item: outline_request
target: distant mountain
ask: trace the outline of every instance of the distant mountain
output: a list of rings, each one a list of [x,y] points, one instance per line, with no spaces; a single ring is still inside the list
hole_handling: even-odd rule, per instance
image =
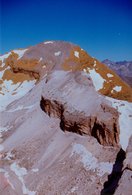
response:
[[[0,57],[0,195],[65,195],[71,194],[81,195],[115,194],[117,185],[117,195],[124,189],[123,193],[129,195],[129,190],[131,193],[131,180],[130,178],[132,166],[131,156],[132,146],[131,132],[132,106],[132,89],[112,70],[104,64],[93,58],[78,46],[71,43],[56,41],[47,41],[25,49],[20,49],[14,50]]]
[[[124,61],[114,62],[110,60],[107,59],[101,62],[105,64],[108,66],[113,70],[127,83],[132,87],[132,61]]]

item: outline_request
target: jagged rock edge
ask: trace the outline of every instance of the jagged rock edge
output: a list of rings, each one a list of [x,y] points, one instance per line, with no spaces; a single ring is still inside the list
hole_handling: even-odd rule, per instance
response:
[[[60,119],[60,127],[64,132],[67,131],[75,133],[82,135],[89,135],[95,137],[100,144],[105,145],[115,146],[118,144],[117,133],[117,127],[115,123],[113,124],[114,134],[114,142],[110,141],[112,140],[105,134],[108,133],[109,135],[109,132],[105,131],[105,126],[107,126],[103,123],[99,123],[96,116],[92,116],[89,118],[87,118],[88,122],[88,126],[90,129],[90,131],[87,131],[87,133],[83,131],[83,123],[78,123],[75,121],[68,121],[68,124],[67,121],[65,119],[64,113],[65,107],[59,102],[55,100],[53,100],[45,99],[42,95],[41,99],[40,104],[41,109],[50,117],[55,117]]]

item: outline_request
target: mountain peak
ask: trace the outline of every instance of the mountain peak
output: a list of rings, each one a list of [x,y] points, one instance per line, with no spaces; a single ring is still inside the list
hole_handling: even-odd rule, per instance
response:
[[[14,50],[0,57],[0,103],[0,117],[1,121],[0,130],[0,157],[1,161],[0,176],[1,178],[0,187],[2,195],[11,194],[23,194],[32,195],[55,194],[93,194],[97,195],[108,190],[109,194],[115,191],[118,184],[119,176],[124,175],[130,189],[131,186],[129,177],[131,166],[130,152],[131,148],[131,115],[132,97],[131,88],[125,83],[110,69],[105,65],[89,55],[80,47],[71,43],[56,41],[47,41],[25,49],[20,49]],[[115,186],[111,186],[111,177]],[[117,192],[121,190],[119,185]],[[124,168],[122,167],[124,160]]]
[[[4,81],[11,84],[12,86],[17,85],[20,83],[22,84],[27,81],[35,84],[39,80],[46,74],[51,71],[55,70],[74,71],[83,71],[87,74],[89,74],[97,91],[104,95],[115,98],[130,101],[132,101],[131,88],[126,84],[111,70],[103,64],[96,59],[89,56],[84,50],[77,46],[71,43],[59,41],[46,41],[35,46],[24,49],[14,50],[0,57],[0,64],[1,78],[0,82],[2,85],[0,94],[4,94]]]

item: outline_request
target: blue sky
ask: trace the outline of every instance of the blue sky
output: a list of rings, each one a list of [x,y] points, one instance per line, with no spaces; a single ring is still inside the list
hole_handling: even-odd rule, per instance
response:
[[[132,60],[132,0],[91,0],[93,1],[85,0],[20,0],[1,0],[1,17],[0,15],[1,23],[1,42],[0,53],[4,53],[10,50],[17,48],[22,48],[36,44],[44,41],[45,40],[62,40],[69,41],[75,43],[79,45],[83,48],[92,56],[97,58],[101,60],[108,58],[112,60]]]

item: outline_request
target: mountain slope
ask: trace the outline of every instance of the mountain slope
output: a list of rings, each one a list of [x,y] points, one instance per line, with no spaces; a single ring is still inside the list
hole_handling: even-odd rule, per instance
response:
[[[15,50],[5,55],[0,58],[1,66],[1,78],[0,83],[3,83],[3,81],[7,80],[7,82],[12,81],[12,85],[20,83],[23,83],[28,80],[32,83],[36,82],[42,78],[46,74],[50,71],[53,70],[78,71],[83,70],[87,73],[89,73],[96,89],[98,91],[102,94],[111,97],[123,100],[132,101],[132,89],[125,83],[112,71],[108,67],[101,63],[97,60],[91,57],[83,50],[79,47],[69,43],[61,42],[56,42],[48,41],[50,42],[45,42],[35,46],[29,48],[25,50]],[[4,93],[2,89],[1,88],[1,93]],[[3,86],[4,88],[7,86]]]
[[[112,193],[121,191],[121,186],[116,190],[117,186],[123,182],[124,174],[122,180],[119,180],[123,170],[127,179],[131,173],[131,169],[127,175],[126,169],[131,167],[131,156],[129,150],[130,144],[129,139],[132,134],[131,128],[132,124],[131,119],[132,117],[131,88],[127,85],[111,70],[97,60],[92,58],[83,50],[79,47],[70,43],[56,41],[48,41],[24,50],[15,50],[0,57],[1,61],[0,71],[1,73],[1,92],[0,96],[1,100],[0,125],[0,195],[21,195],[25,194],[30,195],[51,195],[55,194],[62,195],[82,194],[85,195],[92,194],[97,195],[104,192]],[[111,185],[110,178],[113,178],[114,187]],[[123,162],[125,158],[124,167],[123,169]],[[130,187],[130,182],[127,187]],[[118,160],[119,156],[121,160]]]
[[[132,61],[125,61],[113,62],[107,59],[101,62],[105,64],[106,64],[106,65],[116,72],[122,79],[132,87]]]
[[[74,193],[76,190],[78,194],[82,193],[85,195],[89,190],[92,194],[93,189],[97,195],[103,186],[103,184],[110,173],[118,151],[118,148],[111,149],[106,147],[102,147],[94,138],[92,139],[88,134],[83,136],[76,134],[76,127],[74,133],[72,132],[62,131],[60,124],[59,114],[56,109],[52,106],[53,113],[49,113],[50,117],[40,108],[41,94],[44,97],[53,94],[53,90],[57,92],[63,93],[63,97],[68,97],[64,93],[62,86],[57,89],[53,89],[48,95],[48,86],[44,85],[46,81],[47,85],[55,83],[56,79],[52,78],[47,82],[46,78],[36,85],[27,95],[8,106],[8,108],[3,112],[1,114],[2,123],[6,130],[2,132],[2,145],[3,149],[1,151],[1,167],[0,171],[5,177],[1,193],[3,195],[7,195],[7,189],[13,194],[25,194],[36,194],[40,195],[43,194],[55,194],[53,193],[63,194]],[[81,124],[81,114],[85,120],[85,124],[89,124],[87,121],[88,113],[83,113],[76,108],[76,117],[73,121],[80,118],[80,122],[78,119],[78,125]],[[74,85],[74,81],[70,81],[70,83],[79,89],[80,84]],[[82,181],[85,182],[88,178],[89,182],[82,186]],[[67,118],[68,125],[72,126],[70,119]],[[78,90],[78,97],[74,98],[82,99]],[[73,109],[71,106],[69,112],[73,113]],[[62,71],[62,77],[68,81],[64,75]],[[57,79],[60,73],[56,71]],[[97,184],[101,177],[102,179],[101,183]],[[98,190],[94,190],[95,186],[97,186]],[[55,96],[51,98],[55,101]],[[70,76],[67,71],[68,78]],[[66,90],[66,94],[70,93]],[[100,97],[99,100],[104,101]],[[91,167],[91,162],[94,163]],[[66,108],[68,105],[64,104]],[[4,187],[8,185],[8,188]],[[71,87],[69,90],[74,88]],[[62,84],[58,81],[60,85]],[[89,101],[88,96],[86,95]]]

